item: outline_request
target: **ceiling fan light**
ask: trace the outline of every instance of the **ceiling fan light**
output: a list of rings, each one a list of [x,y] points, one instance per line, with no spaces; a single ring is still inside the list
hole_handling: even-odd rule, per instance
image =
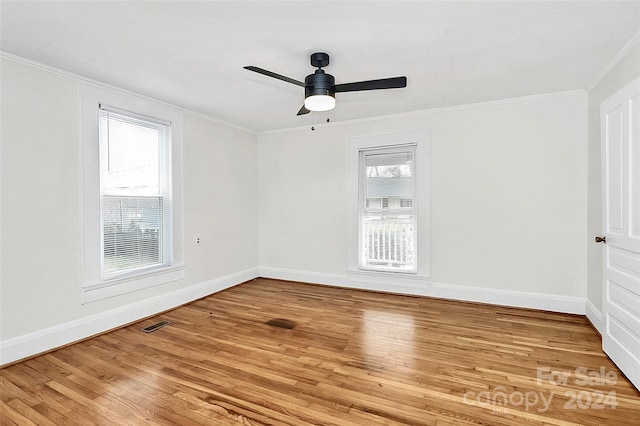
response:
[[[327,111],[335,108],[335,97],[328,95],[313,95],[305,98],[304,105],[309,111]]]

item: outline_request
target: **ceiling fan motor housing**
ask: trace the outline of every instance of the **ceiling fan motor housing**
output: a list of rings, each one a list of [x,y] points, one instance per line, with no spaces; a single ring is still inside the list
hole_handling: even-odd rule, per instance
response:
[[[308,75],[305,79],[305,98],[310,96],[319,95],[326,95],[335,97],[335,80],[333,76],[324,72],[323,70],[319,69],[313,74]]]

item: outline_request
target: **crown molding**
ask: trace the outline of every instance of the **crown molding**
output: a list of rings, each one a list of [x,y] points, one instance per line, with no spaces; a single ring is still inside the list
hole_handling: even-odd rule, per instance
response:
[[[587,86],[586,91],[589,92],[609,73],[628,52],[640,41],[640,31],[629,40],[612,60],[599,72],[591,83]]]
[[[196,117],[201,119],[232,128],[254,135],[259,133],[255,131],[236,124],[219,119],[210,116],[181,106],[164,101],[132,91],[97,80],[38,62],[0,50],[0,58],[12,60],[42,70],[46,71],[82,82],[105,88],[139,98],[154,102]]]
[[[381,120],[392,119],[447,112],[478,108],[482,108],[501,105],[542,100],[568,96],[583,95],[589,93],[584,89],[523,96],[475,103],[456,105],[419,110],[401,113],[377,116],[350,120],[313,124],[316,129],[331,126],[349,125],[359,123],[364,123]],[[288,128],[263,131],[256,132],[258,136],[289,132],[301,130],[308,130],[309,125]]]

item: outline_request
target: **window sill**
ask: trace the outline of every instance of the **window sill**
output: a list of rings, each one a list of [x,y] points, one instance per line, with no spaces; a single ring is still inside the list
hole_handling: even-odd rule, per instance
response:
[[[88,303],[151,287],[183,279],[184,277],[184,265],[174,265],[167,268],[132,277],[111,280],[91,285],[85,285],[82,289],[82,303]]]
[[[377,271],[373,270],[353,269],[349,269],[347,272],[347,279],[350,281],[354,281],[366,283],[382,283],[386,285],[396,285],[406,287],[410,287],[418,289],[424,289],[429,287],[430,283],[430,277],[416,273],[400,272]]]

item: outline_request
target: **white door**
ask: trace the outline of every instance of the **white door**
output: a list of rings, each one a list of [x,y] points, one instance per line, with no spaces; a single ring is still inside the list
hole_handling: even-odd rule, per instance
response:
[[[603,214],[605,235],[603,312],[604,322],[603,349],[635,386],[640,390],[640,77],[602,103],[601,114],[603,169]]]

